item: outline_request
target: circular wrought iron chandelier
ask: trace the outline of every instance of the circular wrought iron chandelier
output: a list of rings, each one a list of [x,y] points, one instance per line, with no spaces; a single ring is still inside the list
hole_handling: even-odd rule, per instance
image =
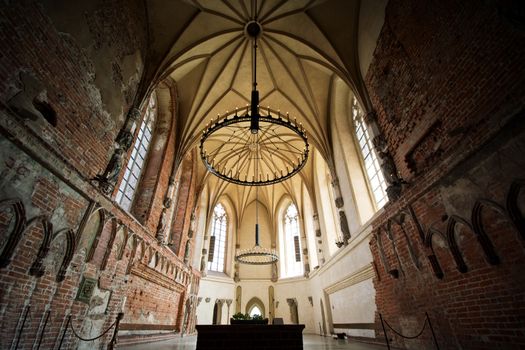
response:
[[[259,245],[258,200],[258,186],[268,185],[278,183],[288,179],[298,173],[304,166],[308,158],[309,146],[306,132],[302,125],[295,120],[291,121],[287,112],[285,117],[278,111],[272,110],[268,107],[265,114],[259,106],[259,93],[257,89],[256,70],[257,39],[263,31],[255,13],[257,8],[256,0],[252,2],[252,20],[245,25],[245,34],[253,40],[252,61],[252,81],[251,104],[246,109],[245,114],[239,115],[237,107],[233,112],[218,116],[216,120],[212,119],[203,132],[200,142],[200,155],[208,171],[224,180],[235,184],[249,186],[256,186],[256,207],[255,246],[250,249],[238,250],[234,260],[239,263],[254,265],[266,265],[276,263],[279,259],[275,249],[264,248]]]
[[[290,119],[288,113],[284,116],[280,112],[259,106],[259,93],[257,89],[256,70],[257,38],[262,32],[262,26],[254,19],[246,24],[245,29],[246,35],[253,39],[252,64],[252,74],[253,88],[251,94],[251,105],[246,107],[245,114],[239,114],[238,107],[230,112],[211,120],[204,131],[200,141],[200,155],[208,171],[226,181],[240,185],[253,186],[260,186],[274,184],[288,179],[298,173],[304,166],[308,158],[309,146],[307,135],[302,124]]]

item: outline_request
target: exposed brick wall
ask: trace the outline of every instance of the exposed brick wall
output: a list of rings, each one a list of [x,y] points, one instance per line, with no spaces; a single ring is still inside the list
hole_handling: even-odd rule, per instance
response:
[[[179,257],[183,258],[186,238],[186,236],[189,230],[191,214],[195,200],[195,160],[196,156],[194,152],[185,157],[179,169],[180,173],[179,187],[178,192],[170,235],[170,247]]]
[[[387,6],[385,22],[365,81],[381,127],[402,177],[408,181],[400,200],[388,204],[374,223],[375,235],[370,245],[379,274],[374,281],[378,311],[392,326],[407,336],[418,332],[428,311],[441,349],[511,349],[525,346],[525,331],[522,320],[525,314],[525,281],[522,272],[525,267],[525,234],[518,224],[525,212],[525,194],[516,191],[519,181],[525,178],[525,163],[522,156],[525,143],[524,109],[525,105],[525,34],[507,16],[509,8],[498,7],[499,3],[391,1]],[[404,340],[389,332],[396,345],[417,349],[434,349],[428,328],[419,340]],[[384,338],[378,316],[376,337]]]
[[[95,337],[111,325],[123,307],[125,315],[123,322],[141,325],[165,322],[179,330],[186,296],[184,292],[192,280],[198,282],[198,272],[191,270],[168,248],[157,243],[154,236],[173,158],[174,128],[167,125],[165,151],[161,151],[161,174],[149,182],[153,190],[145,202],[150,206],[145,220],[138,220],[100,193],[89,180],[105,168],[113,149],[114,140],[135,97],[143,67],[147,47],[144,9],[142,1],[119,1],[98,3],[40,2],[29,1],[0,4],[0,102],[0,223],[0,254],[3,262],[0,268],[0,327],[3,331],[0,341],[0,348],[12,348],[18,342],[18,349],[46,348],[56,348],[63,334],[68,314],[72,315],[71,324],[83,337]],[[56,113],[56,127],[37,114],[25,116],[13,103],[13,97],[24,95],[30,105],[35,95],[33,89]],[[68,328],[61,348],[103,348],[112,336],[112,331],[94,343],[79,342]],[[94,280],[96,284],[90,298],[85,302],[76,299],[82,278]],[[139,317],[135,309],[138,301],[133,298],[139,292],[152,303],[142,303],[140,310],[150,318]],[[166,120],[175,109],[174,101],[170,100]],[[13,237],[17,238],[12,249],[5,244]],[[77,11],[68,11],[68,6],[83,7]],[[157,262],[156,266],[148,267],[154,255]]]
[[[134,98],[143,65],[141,55],[145,54],[146,42],[144,27],[144,14],[139,1],[117,1],[104,3],[105,6],[91,8],[86,2],[86,12],[68,11],[68,7],[81,5],[65,2],[62,7],[35,1],[26,1],[0,4],[0,38],[2,54],[0,58],[0,99],[5,106],[18,93],[28,88],[21,79],[20,73],[26,73],[40,82],[47,95],[47,101],[57,114],[56,128],[41,119],[27,124],[52,147],[59,151],[62,156],[87,178],[91,178],[104,169],[111,154],[115,137]],[[135,65],[129,72],[124,68],[130,58],[137,54]],[[96,58],[101,52],[108,53],[103,62]],[[72,17],[74,13],[82,13],[80,18]],[[34,95],[29,93],[29,98],[34,99]],[[74,32],[73,27],[81,32]]]
[[[156,232],[163,206],[163,201],[167,190],[175,156],[175,129],[177,108],[176,103],[177,97],[176,88],[173,82],[169,78],[156,90],[157,100],[157,117],[156,128],[154,137],[139,187],[134,202],[132,211],[139,220],[152,232]]]

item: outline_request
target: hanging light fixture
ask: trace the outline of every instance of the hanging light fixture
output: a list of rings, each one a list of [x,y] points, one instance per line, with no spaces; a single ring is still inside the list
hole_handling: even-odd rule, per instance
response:
[[[280,110],[274,110],[269,107],[263,109],[259,105],[259,93],[257,89],[256,70],[257,40],[263,29],[254,14],[254,19],[245,24],[245,34],[253,40],[252,57],[252,79],[251,104],[244,109],[244,114],[236,107],[230,112],[211,120],[203,132],[200,142],[200,155],[208,171],[222,179],[235,184],[250,186],[260,186],[274,184],[286,180],[298,173],[304,166],[308,158],[309,144],[305,129],[296,119],[291,119],[288,113],[281,114]]]
[[[208,171],[224,180],[235,184],[249,186],[256,186],[256,208],[255,245],[252,249],[239,250],[235,257],[235,261],[245,264],[258,265],[274,264],[279,259],[275,249],[262,248],[259,244],[259,232],[258,213],[259,209],[258,192],[258,186],[268,185],[278,183],[288,179],[298,173],[304,166],[308,158],[309,148],[308,139],[304,127],[295,119],[291,120],[289,114],[282,115],[280,111],[267,108],[259,108],[259,92],[257,88],[256,70],[257,54],[257,41],[262,32],[262,28],[256,17],[257,2],[253,0],[252,5],[252,19],[246,24],[244,29],[246,36],[253,40],[252,55],[252,81],[251,102],[242,115],[237,107],[230,112],[211,120],[203,132],[200,142],[200,155]]]

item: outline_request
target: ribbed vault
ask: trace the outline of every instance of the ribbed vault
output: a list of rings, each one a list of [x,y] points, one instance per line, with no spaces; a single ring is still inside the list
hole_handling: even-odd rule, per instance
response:
[[[257,0],[257,8],[252,8],[252,0],[171,0],[169,5],[159,0],[147,0],[151,48],[149,78],[153,83],[147,89],[152,89],[159,80],[171,79],[176,82],[179,94],[177,153],[179,158],[198,145],[202,131],[211,120],[237,108],[243,112],[250,101],[251,85],[251,40],[244,32],[245,24],[256,16],[263,29],[258,45],[257,76],[261,107],[287,113],[306,128],[312,151],[316,150],[331,164],[333,160],[330,135],[332,88],[334,79],[342,79],[367,107],[356,50],[358,21],[361,4],[359,0]],[[303,191],[303,184],[313,197],[312,162],[308,161],[305,167],[296,178],[260,191],[260,200],[273,210],[281,195],[288,194],[298,201],[297,193]],[[255,198],[252,189],[225,183],[210,176],[199,163],[199,175],[201,187],[207,184],[213,187],[211,202],[226,193],[238,207],[238,212],[242,217],[242,208]]]

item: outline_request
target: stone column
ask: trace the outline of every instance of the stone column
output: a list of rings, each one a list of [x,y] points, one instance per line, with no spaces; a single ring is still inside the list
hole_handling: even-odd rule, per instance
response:
[[[229,324],[230,322],[230,307],[232,303],[232,299],[226,299],[225,301],[227,305],[228,309],[227,310],[227,322],[225,323]]]
[[[222,324],[222,307],[224,303],[224,299],[218,299],[216,300],[217,308],[217,323],[218,325]]]

